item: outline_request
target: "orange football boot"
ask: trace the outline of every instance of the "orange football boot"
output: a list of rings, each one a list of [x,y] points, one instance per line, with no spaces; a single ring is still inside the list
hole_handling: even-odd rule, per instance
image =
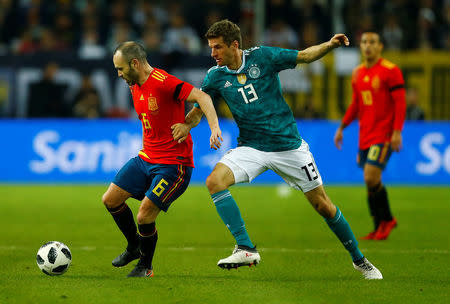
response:
[[[393,228],[394,229],[397,225],[397,221],[395,218],[391,218],[393,219],[389,221],[382,221],[376,232],[373,239],[376,240],[386,240],[390,234]]]
[[[365,236],[360,238],[362,240],[373,240],[375,236],[376,232],[377,231],[373,231],[371,232]]]

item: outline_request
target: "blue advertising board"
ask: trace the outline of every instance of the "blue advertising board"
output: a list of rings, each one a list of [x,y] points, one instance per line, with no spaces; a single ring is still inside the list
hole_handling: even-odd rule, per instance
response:
[[[130,158],[136,156],[142,145],[140,121],[134,120],[0,120],[0,131],[2,135],[2,143],[0,151],[0,182],[5,183],[109,183],[120,168]],[[403,134],[403,148],[401,152],[393,154],[383,176],[384,182],[394,184],[425,184],[450,185],[450,122],[406,122]],[[329,121],[299,121],[298,125],[301,135],[309,144],[325,184],[354,184],[363,182],[362,172],[356,165],[358,130],[356,122],[344,130],[344,144],[341,152],[334,147],[333,138],[338,123]],[[203,183],[214,166],[228,149],[234,148],[237,143],[238,130],[233,120],[220,120],[224,140],[222,148],[216,151],[209,148],[209,139],[210,133],[207,122],[203,120],[200,125],[193,129],[195,167],[191,182]],[[278,183],[282,181],[274,172],[267,172],[256,178],[253,183]]]

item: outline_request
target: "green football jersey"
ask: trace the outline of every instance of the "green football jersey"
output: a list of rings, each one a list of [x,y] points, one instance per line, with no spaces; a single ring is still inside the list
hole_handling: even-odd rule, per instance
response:
[[[231,70],[225,66],[215,66],[210,69],[204,79],[201,89],[214,99],[220,96],[225,100],[239,128],[238,146],[248,146],[263,151],[283,151],[296,149],[301,145],[301,139],[292,111],[283,98],[278,73],[283,69],[295,68],[298,51],[272,47],[260,46],[243,51],[242,66],[237,70]]]

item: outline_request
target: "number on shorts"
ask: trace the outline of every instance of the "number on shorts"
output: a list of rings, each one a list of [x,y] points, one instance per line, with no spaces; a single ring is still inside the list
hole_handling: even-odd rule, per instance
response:
[[[167,180],[161,179],[161,181],[154,187],[152,191],[156,196],[160,197],[160,195],[164,192],[165,188],[168,184]]]
[[[376,161],[378,158],[380,151],[380,147],[375,145],[370,147],[367,158],[372,161]]]
[[[313,163],[311,161],[306,167],[306,165],[300,168],[303,170],[304,170],[309,180],[309,181],[316,180],[318,178],[318,174]]]

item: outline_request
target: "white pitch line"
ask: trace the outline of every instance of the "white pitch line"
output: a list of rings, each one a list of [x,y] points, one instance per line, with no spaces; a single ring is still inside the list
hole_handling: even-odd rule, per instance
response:
[[[441,254],[445,255],[449,254],[449,250],[436,248],[418,249],[402,249],[398,250],[394,249],[373,249],[361,248],[362,251],[367,252],[395,254]],[[295,253],[321,254],[330,253],[337,253],[344,250],[338,249],[331,249],[303,248],[299,249],[295,248],[282,248],[258,248],[258,251],[263,252]],[[166,249],[172,251],[196,251],[200,250],[223,251],[231,251],[233,248],[201,247],[158,247],[161,249]],[[86,246],[76,247],[70,247],[72,252],[77,250],[84,251],[109,250],[121,250],[121,247],[110,247],[112,246],[104,247]],[[0,251],[25,250],[29,250],[29,247],[10,245],[12,246],[0,246]]]

